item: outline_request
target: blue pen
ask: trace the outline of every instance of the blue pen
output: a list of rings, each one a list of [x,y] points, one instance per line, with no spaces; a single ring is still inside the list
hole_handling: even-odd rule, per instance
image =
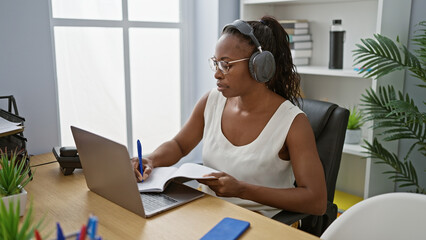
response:
[[[90,232],[90,240],[95,240],[97,229],[98,222],[98,218],[96,216],[92,216],[94,217],[91,217],[92,222]]]
[[[86,225],[87,231],[89,234],[92,228],[93,222],[93,215],[90,215],[88,221]]]
[[[138,152],[139,164],[139,168],[140,172],[142,175],[143,177],[143,172],[142,157],[142,148],[141,144],[139,140],[137,140],[137,148]],[[143,180],[142,181],[143,183]]]
[[[62,230],[60,226],[59,222],[57,222],[57,240],[65,240],[65,238]]]
[[[95,216],[92,215],[92,213],[89,217],[88,221],[86,225],[86,231],[89,236],[92,236],[93,230],[94,232],[95,224]]]

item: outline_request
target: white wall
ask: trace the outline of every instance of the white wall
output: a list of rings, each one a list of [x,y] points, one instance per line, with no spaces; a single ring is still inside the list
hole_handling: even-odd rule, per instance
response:
[[[212,72],[209,67],[207,59],[212,56],[217,39],[218,19],[218,0],[202,0],[200,1],[194,1],[195,7],[194,38],[195,38],[194,55],[195,62],[194,75],[195,75],[194,82],[196,91],[194,103],[209,90],[215,86],[214,78]]]
[[[50,36],[49,9],[48,0],[0,0],[0,95],[14,95],[17,102],[19,114],[26,118],[24,135],[28,140],[27,146],[29,154],[38,154],[51,151],[52,147],[59,145],[58,124],[58,118],[56,98],[56,92],[51,35]],[[0,100],[1,104],[0,107],[6,110],[6,100]]]

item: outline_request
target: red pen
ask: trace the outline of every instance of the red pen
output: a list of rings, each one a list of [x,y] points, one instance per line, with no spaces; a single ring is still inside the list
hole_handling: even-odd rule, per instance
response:
[[[38,240],[42,240],[42,239],[37,229],[35,229],[34,236],[35,234],[35,239]]]
[[[84,240],[86,236],[86,227],[87,226],[83,225],[80,232],[79,236],[79,240]]]

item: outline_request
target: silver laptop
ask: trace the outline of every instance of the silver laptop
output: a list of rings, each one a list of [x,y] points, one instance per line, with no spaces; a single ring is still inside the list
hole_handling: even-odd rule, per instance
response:
[[[203,193],[183,184],[172,182],[163,193],[139,193],[137,183],[130,161],[129,154],[126,147],[120,144],[87,131],[71,126],[72,132],[88,187],[93,192],[107,199],[136,214],[146,218],[196,199],[202,197]]]

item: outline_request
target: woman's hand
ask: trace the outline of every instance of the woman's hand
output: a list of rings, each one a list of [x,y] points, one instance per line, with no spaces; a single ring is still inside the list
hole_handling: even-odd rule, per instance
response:
[[[133,166],[135,176],[138,182],[142,182],[142,181],[147,179],[151,173],[153,168],[152,160],[145,158],[142,159],[143,169],[143,175],[140,173],[139,168],[139,161],[138,157],[135,157],[131,159],[132,168]]]
[[[239,181],[233,177],[223,172],[218,172],[220,173],[212,173],[204,176],[213,176],[217,178],[215,179],[208,179],[196,180],[199,182],[206,185],[215,192],[217,196],[224,197],[241,197],[243,192],[244,192],[244,183]]]

